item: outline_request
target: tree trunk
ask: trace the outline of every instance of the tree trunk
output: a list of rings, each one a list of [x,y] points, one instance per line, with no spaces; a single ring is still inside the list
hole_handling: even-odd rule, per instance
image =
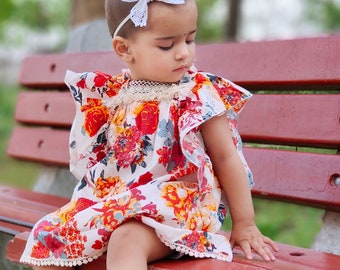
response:
[[[242,0],[226,0],[229,1],[229,14],[226,29],[225,38],[228,40],[236,40],[238,32],[240,22],[240,18],[241,10]]]
[[[84,23],[92,21],[97,19],[101,19],[105,18],[105,10],[104,8],[105,0],[73,0],[72,3],[71,21],[70,22],[71,27],[74,27]]]

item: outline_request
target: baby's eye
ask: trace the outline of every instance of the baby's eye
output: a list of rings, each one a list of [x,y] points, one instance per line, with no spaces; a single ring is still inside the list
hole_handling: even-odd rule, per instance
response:
[[[170,50],[173,46],[174,44],[173,43],[169,46],[158,46],[158,48],[164,51],[166,51]]]
[[[186,40],[186,44],[191,44],[195,42],[195,39],[189,39],[191,40]]]

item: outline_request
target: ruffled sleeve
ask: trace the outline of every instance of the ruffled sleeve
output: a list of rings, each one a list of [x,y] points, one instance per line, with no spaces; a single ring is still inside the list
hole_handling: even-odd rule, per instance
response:
[[[223,114],[227,117],[232,134],[234,143],[245,169],[249,182],[251,188],[253,185],[253,177],[242,152],[242,141],[236,127],[239,114],[252,94],[248,91],[228,80],[209,73],[198,72],[192,74],[193,87],[186,92],[182,92],[180,97],[182,110],[179,122],[179,126],[181,141],[183,152],[189,160],[199,167],[199,174],[201,191],[209,190],[209,180],[203,175],[206,175],[203,170],[212,170],[212,166],[204,153],[204,144],[199,131],[200,125],[212,118]]]
[[[97,72],[76,73],[68,70],[65,76],[65,82],[70,90],[76,106],[76,114],[72,126],[69,140],[70,162],[70,170],[79,180],[83,178],[88,169],[105,158],[108,151],[107,138],[107,134],[109,118],[109,109],[106,105],[106,101],[117,94],[121,86],[117,78],[113,78],[109,75],[103,73]]]
[[[206,74],[213,86],[217,92],[224,105],[226,109],[226,115],[229,121],[230,127],[235,145],[237,149],[239,156],[244,166],[247,176],[248,176],[249,186],[253,187],[254,183],[253,179],[253,175],[244,157],[242,150],[242,141],[239,133],[237,129],[237,125],[238,117],[240,113],[244,107],[246,103],[252,96],[252,95],[249,91],[230,81],[226,79],[210,74]]]

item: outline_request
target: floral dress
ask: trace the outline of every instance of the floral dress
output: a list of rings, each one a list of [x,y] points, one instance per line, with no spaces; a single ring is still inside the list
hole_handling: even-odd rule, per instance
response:
[[[99,72],[76,73],[68,71],[64,80],[70,89],[76,105],[76,115],[70,132],[70,170],[79,180],[70,202],[55,212],[43,217],[33,228],[24,252],[21,258],[21,262],[33,265],[48,265],[67,266],[80,265],[91,261],[102,255],[106,250],[111,233],[121,224],[127,220],[134,219],[153,228],[161,241],[175,251],[195,257],[208,257],[229,261],[233,260],[230,242],[218,232],[224,220],[226,209],[220,185],[214,174],[211,161],[206,153],[199,126],[213,117],[224,114],[228,118],[235,145],[252,186],[252,175],[241,152],[241,141],[236,128],[237,115],[251,96],[249,92],[227,80],[209,73],[197,72],[193,67],[178,83],[163,83],[147,81],[132,81],[128,69],[117,76],[112,76]]]

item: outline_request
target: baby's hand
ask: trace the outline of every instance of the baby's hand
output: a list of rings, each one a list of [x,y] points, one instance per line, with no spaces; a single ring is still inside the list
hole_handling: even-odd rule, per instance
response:
[[[266,261],[274,261],[275,257],[272,251],[278,251],[276,244],[269,238],[263,235],[255,225],[246,226],[238,225],[237,226],[233,226],[231,234],[230,242],[232,247],[239,246],[244,253],[247,259],[253,259],[251,250],[254,250],[258,254]]]

